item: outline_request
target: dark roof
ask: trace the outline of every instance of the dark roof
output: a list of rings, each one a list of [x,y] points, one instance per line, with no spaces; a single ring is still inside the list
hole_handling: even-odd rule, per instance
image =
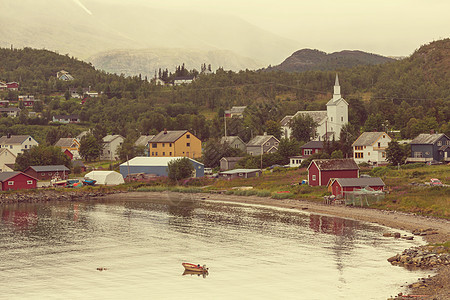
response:
[[[62,147],[70,147],[72,146],[74,142],[74,138],[60,138],[55,144],[55,146]]]
[[[313,160],[310,165],[314,163],[319,169],[320,170],[324,171],[325,170],[358,170],[359,168],[355,161],[352,159],[316,159],[318,160]]]
[[[441,146],[438,150],[441,151],[447,151],[447,149],[450,149],[450,145],[445,145]]]
[[[298,111],[294,116],[294,118],[299,116],[301,115],[305,117],[307,115],[309,115],[313,120],[315,122],[320,124],[322,120],[327,117],[327,111]]]
[[[294,116],[289,115],[287,116],[285,116],[280,122],[281,126],[285,126],[289,125],[289,123],[293,117]]]
[[[172,143],[179,139],[181,136],[190,131],[184,130],[180,130],[178,131],[162,131],[155,136],[149,141],[150,143],[167,142]]]
[[[352,145],[353,146],[368,146],[372,145],[383,135],[388,135],[384,132],[363,132],[358,138]]]
[[[54,118],[57,119],[79,119],[79,115],[71,114],[73,115],[55,115]]]
[[[15,172],[0,172],[0,182],[3,182],[10,179],[11,178],[17,176],[15,175],[23,174],[33,179],[37,180],[37,179],[29,175],[18,171],[13,171]]]
[[[83,167],[85,167],[85,163],[84,165],[83,161],[79,160],[75,160],[73,161],[72,162],[72,166],[74,167],[78,166]]]
[[[0,144],[21,144],[25,141],[32,136],[26,135],[13,135],[8,138],[7,136],[2,136],[0,139]]]
[[[236,162],[244,158],[245,157],[222,157],[221,160],[223,159],[229,162]]]
[[[443,136],[445,136],[445,134],[420,134],[415,138],[414,138],[410,144],[433,144],[439,139]],[[448,140],[448,137],[447,138]]]
[[[13,111],[17,112],[21,110],[20,108],[14,107],[8,107],[6,108],[0,108],[0,112],[13,112]]]
[[[223,144],[228,143],[226,144],[231,144],[235,142],[237,140],[238,140],[242,143],[245,144],[239,136],[227,136],[225,137],[226,136],[222,137],[220,142]]]
[[[309,142],[300,147],[300,148],[305,149],[322,149],[323,147],[323,141],[309,141]]]
[[[45,172],[64,171],[70,171],[66,166],[62,165],[49,165],[45,166],[31,166],[26,169],[32,169],[37,172]]]
[[[137,146],[147,146],[150,141],[155,135],[142,135],[135,141],[134,145]]]
[[[385,184],[380,177],[371,177],[369,178],[340,178],[334,179],[338,182],[340,186],[345,187],[356,187],[375,186],[385,186]]]

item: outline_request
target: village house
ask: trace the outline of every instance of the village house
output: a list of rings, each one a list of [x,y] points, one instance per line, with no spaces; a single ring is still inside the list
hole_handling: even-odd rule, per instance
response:
[[[364,162],[373,165],[385,165],[388,163],[386,159],[386,150],[389,144],[392,140],[387,133],[383,132],[363,132],[352,145],[353,149],[353,157],[356,163],[360,164]]]
[[[164,130],[158,134],[152,139],[150,141],[150,157],[188,157],[193,159],[198,158],[202,156],[201,140],[187,130],[183,130],[171,131]]]
[[[7,84],[4,82],[0,81],[0,90],[6,90],[7,88]]]
[[[0,139],[0,148],[6,148],[11,151],[10,152],[16,156],[20,153],[22,153],[26,150],[28,150],[35,146],[38,146],[39,144],[34,138],[28,135],[13,135],[7,134],[9,135],[3,136]]]
[[[14,171],[14,166],[16,158],[16,154],[15,156],[9,149],[5,148],[0,148],[0,172],[5,172]]]
[[[65,124],[74,123],[80,123],[80,117],[77,115],[73,114],[71,115],[57,115],[53,116],[52,121],[53,122],[57,122]]]
[[[9,83],[1,82],[0,80],[0,90],[5,90],[18,91],[19,85],[17,82],[7,82]]]
[[[278,151],[279,141],[277,138],[272,135],[267,135],[265,132],[264,135],[260,135],[256,136],[247,143],[246,148],[248,154],[256,156],[267,153],[273,153],[277,151]]]
[[[239,136],[225,136],[221,138],[221,144],[226,144],[230,147],[234,149],[239,149],[244,152],[246,151],[246,145]]]
[[[17,107],[1,107],[0,110],[0,114],[4,115],[8,117],[15,118],[20,113],[21,109]]]
[[[189,84],[193,82],[195,80],[195,76],[182,76],[174,78],[173,83],[174,86],[185,84]]]
[[[10,102],[9,100],[0,100],[0,107],[5,107],[9,106]]]
[[[330,179],[339,178],[359,178],[359,167],[353,159],[318,159],[312,161],[308,167],[308,181],[310,186],[325,186],[329,184]]]
[[[103,138],[103,150],[100,156],[100,160],[117,160],[119,159],[118,150],[119,148],[123,143],[125,139],[120,135],[108,135]]]
[[[33,189],[37,188],[37,180],[36,178],[22,172],[0,172],[0,191],[16,190],[29,189]]]
[[[30,166],[26,169],[25,169],[24,173],[29,175],[40,180],[50,180],[56,178],[63,180],[67,179],[69,178],[70,170],[66,166],[62,165],[47,165],[45,166]]]
[[[76,88],[69,88],[69,93],[71,98],[76,98],[81,99],[87,97],[95,98],[98,97],[98,92],[92,91],[91,92],[91,87],[87,88],[80,88],[82,89]],[[81,95],[80,93],[81,91]]]
[[[145,156],[149,156],[150,140],[154,138],[155,135],[142,135],[135,141],[134,146],[139,147],[144,147],[145,151]]]
[[[321,141],[334,139],[339,140],[341,128],[348,122],[348,103],[342,98],[340,90],[338,75],[336,76],[333,95],[332,99],[327,102],[327,111],[299,111],[292,116],[285,116],[281,121],[282,133],[283,137],[288,138],[292,137],[292,131],[290,127],[290,122],[294,117],[309,115],[318,125],[316,129],[317,136],[315,140]]]
[[[261,176],[262,171],[259,169],[235,169],[231,170],[219,172],[219,178],[229,179],[229,180],[237,178],[248,178],[257,177]]]
[[[292,168],[296,167],[300,167],[301,164],[304,159],[304,157],[302,156],[292,156],[290,157],[289,158],[289,167],[293,167]]]
[[[60,147],[63,152],[68,151],[67,155],[72,159],[80,159],[81,157],[79,153],[80,143],[80,141],[76,138],[60,138],[55,144],[54,146]]]
[[[33,107],[36,101],[37,102],[41,100],[35,99],[34,95],[19,95],[18,97],[18,101],[19,105],[21,103],[26,107]]]
[[[64,70],[62,70],[57,72],[57,79],[64,81],[69,81],[74,80],[74,77],[68,72]]]
[[[339,198],[343,198],[347,192],[351,192],[357,190],[365,188],[367,189],[383,191],[385,186],[385,184],[380,177],[370,177],[368,178],[337,178],[330,180],[328,185],[329,191],[331,191],[333,195]]]
[[[245,157],[222,157],[220,160],[220,170],[223,171],[234,169],[236,165],[240,160],[244,158]]]
[[[411,150],[411,157],[407,158],[407,162],[410,163],[440,161],[450,162],[450,138],[444,134],[434,133],[428,134],[420,134],[410,142]]]
[[[230,118],[236,117],[239,118],[243,118],[244,114],[244,112],[247,106],[233,106],[230,110],[226,110],[224,113],[225,113],[225,117]]]

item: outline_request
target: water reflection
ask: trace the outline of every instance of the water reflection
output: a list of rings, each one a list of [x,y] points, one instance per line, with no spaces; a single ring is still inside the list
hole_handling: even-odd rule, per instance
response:
[[[183,276],[187,275],[196,276],[200,277],[201,275],[204,279],[205,278],[209,275],[209,273],[207,270],[206,272],[192,271],[185,270],[182,274]]]
[[[202,297],[207,293],[210,298],[295,299],[301,297],[307,299],[354,299],[361,295],[370,295],[366,299],[385,299],[409,278],[415,279],[426,274],[409,273],[386,262],[386,258],[418,242],[383,238],[381,233],[384,229],[375,225],[327,216],[315,215],[302,211],[207,201],[185,197],[175,198],[169,194],[159,199],[136,200],[124,198],[118,201],[107,200],[7,205],[0,207],[0,281],[10,289],[3,290],[0,298],[15,298],[122,299],[126,297],[145,298],[151,293],[154,299],[183,298],[188,290],[190,297]],[[218,270],[206,280],[185,280],[192,276],[205,278],[209,275],[187,272],[180,276],[180,263],[185,260],[204,262]],[[107,268],[108,272],[97,272],[99,266]],[[278,276],[272,276],[275,269]]]

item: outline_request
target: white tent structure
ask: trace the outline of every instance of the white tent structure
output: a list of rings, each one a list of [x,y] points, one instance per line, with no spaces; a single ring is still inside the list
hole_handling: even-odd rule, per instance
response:
[[[119,173],[114,171],[91,171],[85,175],[86,180],[87,179],[96,180],[96,184],[103,185],[114,185],[123,184],[124,182],[123,176]]]

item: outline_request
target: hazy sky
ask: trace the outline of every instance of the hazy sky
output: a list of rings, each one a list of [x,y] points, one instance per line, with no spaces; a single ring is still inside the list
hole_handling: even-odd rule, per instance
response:
[[[408,55],[423,44],[450,36],[450,0],[444,0],[297,0],[144,0],[97,0],[110,3],[143,4],[153,7],[187,11],[191,10],[205,12],[212,14],[226,14],[239,17],[259,27],[298,42],[298,49],[305,48],[314,48],[329,52],[337,51],[345,49],[356,49],[384,55]],[[72,0],[81,3],[85,0]]]

